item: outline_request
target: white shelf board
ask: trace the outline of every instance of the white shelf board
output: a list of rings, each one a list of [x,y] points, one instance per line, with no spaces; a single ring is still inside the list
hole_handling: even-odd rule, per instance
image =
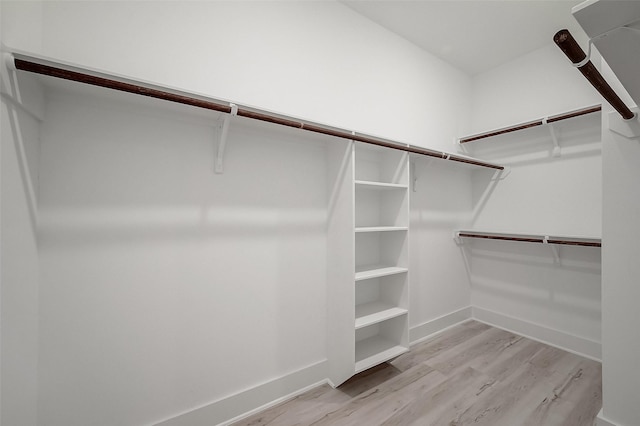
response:
[[[356,267],[355,277],[355,281],[363,280],[385,276],[398,274],[408,272],[408,268],[392,266],[376,265],[365,265],[363,266]]]
[[[408,185],[404,184],[385,183],[383,182],[370,181],[356,180],[355,183],[356,187],[360,187],[369,189],[382,190],[408,189]]]
[[[396,317],[407,314],[409,310],[398,307],[391,304],[380,302],[372,302],[370,303],[356,305],[355,310],[355,329],[358,329]]]
[[[401,231],[407,231],[409,227],[403,226],[377,226],[373,227],[356,227],[355,230],[356,233],[365,232],[378,232]]]
[[[356,374],[367,369],[396,357],[408,351],[409,349],[396,343],[378,336],[374,336],[361,341],[356,342],[356,347],[355,360],[356,358],[355,371]]]

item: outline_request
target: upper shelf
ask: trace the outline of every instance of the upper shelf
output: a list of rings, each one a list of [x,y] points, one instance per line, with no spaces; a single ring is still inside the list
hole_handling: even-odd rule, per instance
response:
[[[527,242],[547,244],[568,245],[594,247],[601,247],[601,239],[597,238],[577,237],[557,236],[526,234],[503,233],[466,230],[461,230],[455,233],[456,238],[470,238],[489,239],[510,241]]]
[[[576,117],[601,111],[601,105],[595,105],[560,114],[551,116],[528,122],[486,132],[463,137],[457,141],[461,144],[466,143],[496,136],[517,131],[539,126],[546,124],[568,119]]]

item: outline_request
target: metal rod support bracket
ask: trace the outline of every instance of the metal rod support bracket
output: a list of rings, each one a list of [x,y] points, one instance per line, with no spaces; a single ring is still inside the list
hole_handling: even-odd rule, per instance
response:
[[[543,243],[549,247],[550,247],[554,260],[555,265],[560,263],[559,249],[554,244],[550,244],[549,241],[549,236],[544,236],[543,241]]]
[[[496,170],[493,175],[491,179],[493,181],[499,181],[505,179],[511,172],[511,166],[503,166],[505,167],[501,170]]]
[[[3,56],[3,60],[5,64],[5,65],[9,71],[13,72],[17,71],[13,54],[9,53],[4,53]]]
[[[417,191],[416,187],[418,178],[416,173],[416,169],[415,162],[411,160],[409,164],[410,168],[410,172],[411,186],[412,192],[416,192]]]
[[[458,231],[454,231],[453,235],[453,239],[456,245],[460,246],[464,244],[464,242],[462,238],[460,236],[460,232]]]
[[[238,110],[238,106],[232,103],[231,105],[230,103],[231,111],[229,114],[224,117],[222,128],[219,139],[215,161],[215,172],[221,175],[224,171],[224,155],[226,147],[229,127],[232,116],[237,116]]]
[[[548,121],[548,117],[544,117],[542,121],[543,125],[546,125],[549,130],[552,139],[553,145],[552,156],[555,157],[560,157],[561,153],[561,149],[558,140],[556,132],[554,127],[553,124]]]

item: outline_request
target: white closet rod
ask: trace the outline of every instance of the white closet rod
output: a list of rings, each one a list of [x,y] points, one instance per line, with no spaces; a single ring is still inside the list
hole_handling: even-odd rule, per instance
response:
[[[168,89],[163,87],[121,77],[85,69],[20,53],[13,53],[10,58],[9,65],[19,70],[69,80],[135,94],[231,114],[232,108],[230,104],[180,91]],[[238,106],[237,115],[243,117],[327,135],[421,155],[498,170],[504,170],[503,166],[489,163],[463,156],[432,150],[357,133],[343,129],[325,126],[316,123],[300,121],[294,118],[279,115],[263,110]]]

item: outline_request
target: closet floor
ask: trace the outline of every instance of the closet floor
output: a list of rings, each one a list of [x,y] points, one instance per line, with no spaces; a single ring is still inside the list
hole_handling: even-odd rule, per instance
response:
[[[390,362],[360,373],[336,389],[322,385],[290,400],[235,423],[233,425],[392,425],[449,426],[474,425],[589,426],[593,424],[601,405],[601,364],[541,343],[474,321],[469,321],[413,347],[411,351]]]

